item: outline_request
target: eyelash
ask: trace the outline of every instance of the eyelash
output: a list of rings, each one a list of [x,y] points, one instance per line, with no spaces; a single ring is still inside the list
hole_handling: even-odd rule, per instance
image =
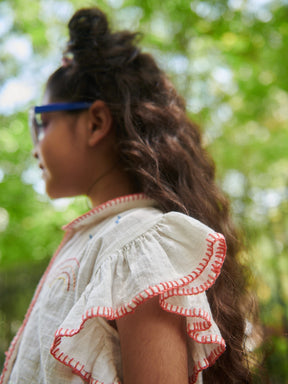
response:
[[[43,130],[47,129],[48,126],[50,122],[49,119],[44,119],[46,120],[41,120],[39,124],[40,129],[45,129]]]
[[[46,129],[49,124],[49,122],[47,121],[45,121],[41,123],[42,128]]]

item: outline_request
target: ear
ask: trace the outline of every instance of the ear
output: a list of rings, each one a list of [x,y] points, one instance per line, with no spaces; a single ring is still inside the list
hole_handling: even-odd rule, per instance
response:
[[[88,143],[91,147],[95,145],[109,134],[112,128],[113,124],[113,120],[109,109],[106,103],[101,100],[96,100],[91,106],[88,111],[89,115],[89,121],[88,126],[89,132]]]

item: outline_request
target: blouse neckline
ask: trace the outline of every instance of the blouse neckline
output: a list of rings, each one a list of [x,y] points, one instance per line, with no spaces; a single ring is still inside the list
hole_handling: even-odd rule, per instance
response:
[[[80,227],[88,225],[93,223],[94,225],[108,217],[124,211],[129,209],[138,208],[144,207],[157,206],[157,203],[152,199],[147,196],[143,193],[134,194],[118,197],[108,201],[98,206],[93,208],[87,212],[68,223],[61,228],[65,231],[69,231],[78,229]]]

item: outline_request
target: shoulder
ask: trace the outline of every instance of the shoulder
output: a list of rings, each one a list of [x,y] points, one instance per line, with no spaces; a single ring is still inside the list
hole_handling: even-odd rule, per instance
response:
[[[115,357],[114,350],[120,355],[118,336],[115,330],[115,344],[111,337],[111,330],[105,322],[93,322],[92,318],[102,318],[118,321],[121,341],[127,343],[122,353],[126,353],[125,361],[130,363],[133,353],[137,354],[139,350],[134,350],[135,340],[137,345],[141,345],[149,335],[161,333],[159,340],[171,338],[171,357],[175,348],[184,351],[183,332],[183,321],[187,323],[189,358],[189,376],[196,378],[199,371],[225,350],[225,343],[213,319],[205,292],[215,281],[220,272],[225,254],[225,241],[223,235],[215,233],[212,229],[188,216],[175,212],[164,213],[154,208],[137,209],[124,211],[106,219],[100,226],[95,227],[95,233],[91,241],[86,254],[87,260],[93,260],[89,274],[89,282],[83,293],[57,331],[55,342],[55,350],[72,357],[82,344],[86,346],[85,335],[94,335],[96,325],[102,327],[99,335],[101,340],[105,337],[105,350],[101,355],[97,367],[91,369],[101,380],[103,361],[110,367],[106,382],[113,382],[116,368],[111,356]],[[162,353],[162,342],[159,349],[152,347],[151,355],[156,356]],[[95,340],[91,347],[94,352],[94,344],[103,349],[101,342]],[[130,329],[133,337],[125,338]],[[89,362],[92,352],[86,355]],[[155,325],[154,318],[161,320]],[[168,366],[171,360],[167,361]]]
[[[226,249],[224,237],[206,225],[191,217],[178,212],[172,212],[165,213],[154,207],[146,207],[127,210],[107,219],[100,227],[95,227],[95,234],[91,240],[91,244],[88,249],[89,253],[97,254],[96,264],[99,266],[108,258],[110,263],[121,263],[125,258],[125,262],[130,262],[135,258],[141,266],[141,262],[152,264],[154,270],[157,270],[157,264],[164,266],[176,262],[179,268],[187,269],[187,263],[191,265],[194,260],[197,264],[200,258],[204,257],[208,253],[214,253],[221,246],[221,255],[225,254]]]
[[[182,242],[186,239],[191,245],[191,240],[198,243],[215,231],[197,220],[184,214],[177,212],[172,212],[165,213],[154,207],[132,209],[122,212],[110,218],[102,225],[100,229],[96,227],[94,241],[101,239],[101,242],[107,240],[106,248],[107,252],[124,247],[134,241],[144,241],[145,237],[149,237],[154,244],[158,240],[168,241],[168,239]]]
[[[126,211],[109,221],[101,234],[97,233],[88,252],[97,255],[93,278],[94,285],[100,283],[104,275],[106,284],[112,289],[115,303],[121,308],[122,304],[121,293],[126,298],[128,294],[132,298],[144,292],[144,297],[154,296],[154,292],[165,292],[169,289],[182,287],[183,292],[196,293],[203,292],[211,286],[219,274],[226,252],[226,246],[224,237],[207,226],[192,218],[183,214],[175,212],[163,213],[156,209],[136,210]]]

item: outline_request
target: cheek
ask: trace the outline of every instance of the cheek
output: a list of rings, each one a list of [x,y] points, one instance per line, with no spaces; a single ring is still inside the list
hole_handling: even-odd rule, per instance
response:
[[[39,152],[40,162],[44,163],[42,165],[47,168],[52,162],[52,165],[55,160],[55,154],[53,150],[53,147],[50,143],[49,145],[49,140],[45,137],[41,142],[39,146]]]
[[[51,165],[60,166],[61,164],[69,154],[68,147],[69,149],[69,143],[67,143],[67,138],[61,135],[61,130],[53,130],[53,126],[47,130],[46,134],[42,140],[39,145],[39,153],[44,162],[47,166]]]
[[[68,145],[62,145],[58,143],[52,143],[43,140],[43,142],[40,148],[40,158],[42,161],[44,166],[50,175],[58,184],[70,186],[73,185],[83,185],[89,176],[87,170],[85,155],[80,149],[74,146],[68,148]]]

